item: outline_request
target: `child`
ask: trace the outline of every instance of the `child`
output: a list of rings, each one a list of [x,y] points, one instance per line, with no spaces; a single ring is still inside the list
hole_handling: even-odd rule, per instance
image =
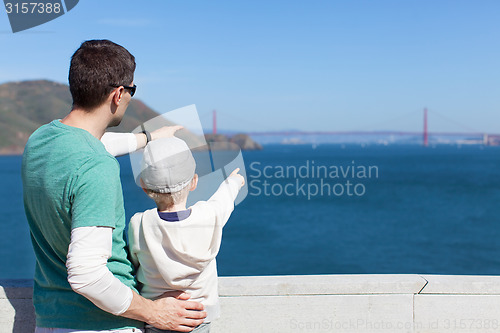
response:
[[[141,295],[150,299],[156,299],[166,292],[173,291],[184,291],[191,294],[190,300],[199,301],[204,305],[207,316],[205,323],[195,328],[193,332],[209,332],[211,321],[219,317],[219,310],[216,263],[215,258],[219,250],[222,234],[222,229],[234,208],[234,201],[239,191],[244,184],[244,177],[238,174],[239,169],[234,170],[208,201],[201,201],[186,209],[186,203],[189,192],[197,187],[198,177],[195,173],[195,161],[186,143],[175,137],[156,140],[148,143],[144,151],[142,169],[140,176],[141,185],[146,194],[155,201],[157,208],[133,215],[129,225],[129,245],[132,261],[137,268],[137,281],[143,285]],[[169,332],[150,327],[146,327],[146,332]]]

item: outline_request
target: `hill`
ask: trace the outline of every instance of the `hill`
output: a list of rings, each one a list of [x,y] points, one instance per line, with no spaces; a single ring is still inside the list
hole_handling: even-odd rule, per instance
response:
[[[206,134],[205,138],[207,142],[213,142],[218,144],[214,146],[220,149],[233,149],[238,146],[243,150],[262,150],[262,146],[258,143],[254,141],[246,134],[238,134],[230,136],[222,134]]]
[[[0,155],[15,154],[22,154],[25,145],[30,135],[39,127],[55,119],[60,119],[65,117],[71,109],[72,100],[68,85],[46,80],[38,80],[34,81],[10,82],[0,85]],[[118,132],[130,132],[143,123],[160,115],[141,101],[133,98],[120,125],[110,130]],[[244,149],[260,149],[249,137],[244,135],[224,139],[233,141]],[[177,135],[185,140],[194,140],[201,142],[199,137],[195,137],[193,133],[183,130]],[[163,118],[161,126],[173,124]],[[206,137],[210,142],[212,138]]]
[[[18,154],[22,153],[24,146],[32,132],[42,125],[56,119],[65,117],[71,109],[72,99],[67,85],[45,80],[12,82],[0,85],[0,154]],[[123,132],[132,130],[146,121],[159,115],[139,100],[132,99],[121,124],[112,130]]]

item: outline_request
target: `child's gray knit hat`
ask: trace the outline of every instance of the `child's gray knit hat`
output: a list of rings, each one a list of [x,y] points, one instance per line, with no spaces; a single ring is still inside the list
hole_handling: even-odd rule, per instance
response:
[[[188,146],[184,141],[176,137],[171,137],[154,140],[148,143],[144,150],[140,176],[146,188],[159,193],[172,193],[180,191],[190,183],[195,173],[196,163]]]

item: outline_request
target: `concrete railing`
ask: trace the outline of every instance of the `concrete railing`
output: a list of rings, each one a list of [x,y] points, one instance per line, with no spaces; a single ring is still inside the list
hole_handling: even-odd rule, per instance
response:
[[[220,277],[222,317],[213,323],[213,332],[263,332],[411,332],[500,332],[500,277],[492,276],[389,275],[305,275],[297,276]],[[0,332],[28,333],[33,331],[34,324],[31,281],[23,280],[0,280]]]

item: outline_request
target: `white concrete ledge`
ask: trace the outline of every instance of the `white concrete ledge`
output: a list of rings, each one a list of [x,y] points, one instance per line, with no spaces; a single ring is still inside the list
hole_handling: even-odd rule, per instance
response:
[[[429,282],[425,288],[419,293],[424,294],[461,294],[465,295],[469,294],[480,295],[500,295],[500,277],[496,276],[464,276],[456,275],[452,276],[446,275],[422,275],[423,278]]]
[[[328,275],[219,277],[222,316],[213,323],[213,332],[260,332],[264,333],[287,332],[412,332],[416,333],[435,332],[500,332],[500,276],[461,276],[411,275]],[[35,325],[32,302],[32,282],[25,280],[0,280],[0,333],[31,333]]]
[[[0,280],[0,333],[32,333],[35,325],[34,310],[32,303],[33,282],[29,280]]]
[[[221,296],[264,296],[295,295],[355,295],[378,294],[416,294],[426,285],[427,281],[418,275],[297,275],[293,276],[258,276],[236,277],[223,277],[219,278],[220,283],[219,292]]]

